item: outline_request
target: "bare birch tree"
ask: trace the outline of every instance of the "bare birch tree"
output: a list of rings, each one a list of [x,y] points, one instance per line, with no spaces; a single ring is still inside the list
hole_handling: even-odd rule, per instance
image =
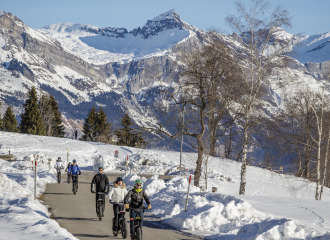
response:
[[[241,102],[244,108],[244,128],[241,175],[241,179],[239,192],[240,196],[245,194],[246,180],[246,168],[248,144],[249,134],[251,122],[251,116],[263,85],[271,73],[274,66],[285,66],[284,55],[291,43],[291,39],[284,40],[276,38],[276,34],[280,32],[282,27],[291,27],[291,18],[288,12],[280,7],[276,7],[273,11],[269,13],[269,2],[262,0],[252,0],[250,6],[246,7],[242,1],[235,1],[237,11],[237,15],[227,15],[226,22],[238,32],[243,41],[241,49],[236,48],[234,52],[239,62],[244,77],[245,85],[245,96]]]

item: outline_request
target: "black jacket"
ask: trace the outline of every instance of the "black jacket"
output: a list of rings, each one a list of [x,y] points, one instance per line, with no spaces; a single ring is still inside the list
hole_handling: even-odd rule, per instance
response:
[[[108,177],[104,174],[97,173],[93,178],[91,184],[91,191],[102,192],[108,192],[109,190],[109,182]],[[95,184],[96,185],[96,189],[94,188],[93,190],[93,185]]]
[[[130,203],[130,208],[139,208],[142,206],[143,202],[143,197],[144,199],[149,206],[150,202],[150,201],[146,193],[142,188],[142,191],[138,193],[137,193],[134,188],[133,189],[129,191],[124,200],[124,204],[128,204],[128,201],[131,200]]]

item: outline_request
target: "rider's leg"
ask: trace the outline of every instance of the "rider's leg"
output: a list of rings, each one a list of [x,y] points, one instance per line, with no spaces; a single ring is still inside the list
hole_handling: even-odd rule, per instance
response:
[[[78,190],[78,174],[76,177],[76,182],[77,192]]]
[[[105,194],[100,195],[102,196],[102,204],[103,210],[103,214],[104,216],[105,208]]]
[[[130,217],[130,235],[133,236],[134,234],[134,222],[135,214],[134,210],[129,209],[131,210],[129,211]]]
[[[143,239],[143,226],[144,214],[142,209],[140,213],[141,221],[141,236]]]
[[[99,194],[96,192],[95,196],[96,210],[97,216],[99,214],[98,205]]]
[[[119,212],[119,205],[117,204],[113,204],[114,220],[113,225],[114,223],[113,227],[114,225],[114,231],[118,231],[118,220],[119,214],[118,216]]]

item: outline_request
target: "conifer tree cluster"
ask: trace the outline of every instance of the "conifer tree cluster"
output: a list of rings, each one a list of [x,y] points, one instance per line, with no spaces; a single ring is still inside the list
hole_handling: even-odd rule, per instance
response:
[[[118,145],[128,146],[135,147],[140,147],[144,146],[145,142],[141,134],[136,132],[131,126],[133,125],[132,121],[128,114],[126,113],[122,119],[121,124],[123,127],[119,129],[116,130],[115,133],[117,136],[118,141]]]
[[[65,133],[64,131],[64,127],[62,124],[61,116],[61,112],[58,110],[59,108],[55,99],[54,96],[43,95],[40,99],[39,104],[39,109],[41,113],[43,120],[47,136],[62,137],[64,137]]]
[[[18,121],[17,123],[16,117],[11,108],[11,106],[8,106],[3,118],[2,119],[0,114],[0,130],[10,132],[19,132]],[[1,101],[0,103],[0,108],[1,106]]]
[[[112,136],[111,131],[111,123],[107,121],[107,116],[101,106],[98,112],[96,109],[94,105],[88,114],[84,124],[82,132],[83,132],[83,136],[82,136],[81,140],[88,141],[96,142],[111,143]]]

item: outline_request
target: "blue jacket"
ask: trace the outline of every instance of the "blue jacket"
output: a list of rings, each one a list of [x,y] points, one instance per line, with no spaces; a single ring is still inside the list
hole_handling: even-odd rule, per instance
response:
[[[73,164],[69,167],[68,172],[72,174],[70,175],[78,175],[81,171],[78,165],[76,163],[75,167]]]

